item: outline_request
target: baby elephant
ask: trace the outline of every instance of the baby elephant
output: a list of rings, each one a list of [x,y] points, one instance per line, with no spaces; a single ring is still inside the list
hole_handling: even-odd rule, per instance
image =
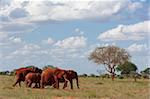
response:
[[[25,81],[26,87],[31,87],[33,82],[34,83],[35,83],[34,89],[35,88],[40,88],[40,86],[41,74],[39,73],[28,73],[25,77]]]

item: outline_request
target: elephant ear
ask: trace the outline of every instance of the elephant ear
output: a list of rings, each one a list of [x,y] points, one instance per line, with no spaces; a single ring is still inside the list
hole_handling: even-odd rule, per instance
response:
[[[71,75],[73,71],[74,70],[68,70],[68,74]]]
[[[57,77],[58,78],[62,78],[65,73],[65,71],[64,70],[56,69],[54,73]]]

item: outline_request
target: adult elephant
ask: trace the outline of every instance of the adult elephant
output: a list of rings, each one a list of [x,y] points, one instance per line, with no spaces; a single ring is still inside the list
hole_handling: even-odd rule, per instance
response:
[[[15,70],[15,73],[16,81],[13,85],[15,88],[16,84],[20,83],[19,84],[20,88],[21,86],[21,81],[25,81],[25,77],[28,73],[32,72],[37,73],[42,73],[42,70],[36,67],[31,67],[33,68],[20,68]]]
[[[40,88],[40,86],[41,74],[39,73],[28,73],[25,77],[25,81],[26,87],[32,87],[32,83],[36,83],[35,84],[34,88]]]
[[[76,72],[72,70],[66,70],[66,76],[67,74],[66,79],[69,80],[71,88],[72,90],[73,88],[73,79],[76,79],[77,88],[79,89],[78,75],[77,72]],[[62,78],[58,81],[63,82],[65,81],[64,78]],[[67,86],[67,82],[66,82],[63,87],[64,90]]]
[[[48,68],[44,70],[43,71],[41,75],[41,88],[44,88],[44,86],[48,85],[52,86],[53,84],[53,87],[59,89],[59,79],[64,78],[64,80],[65,84],[63,85],[67,84],[68,80],[67,78],[66,80],[67,75],[66,74],[66,70],[61,69],[57,68],[49,68],[51,67]]]

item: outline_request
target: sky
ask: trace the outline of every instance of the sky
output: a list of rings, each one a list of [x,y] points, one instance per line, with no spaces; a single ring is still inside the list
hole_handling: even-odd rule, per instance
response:
[[[89,74],[98,74],[97,70],[105,72],[104,65],[98,65],[93,62],[88,60],[89,54],[97,47],[113,45],[126,49],[132,57],[131,56],[131,61],[137,66],[139,71],[143,70],[148,67],[150,67],[149,56],[149,42],[150,32],[149,28],[150,22],[149,15],[150,17],[150,7],[149,9],[150,2],[147,0],[83,0],[0,0],[0,71],[11,70],[25,66],[34,65],[40,68],[44,67],[46,65],[52,65],[64,69],[72,69],[76,71],[80,74],[86,73]]]

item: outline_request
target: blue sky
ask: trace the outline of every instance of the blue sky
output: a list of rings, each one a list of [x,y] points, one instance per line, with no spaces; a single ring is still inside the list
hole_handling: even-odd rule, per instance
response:
[[[0,7],[1,5],[0,18],[0,71],[5,70],[11,70],[22,67],[22,66],[33,65],[37,66],[41,68],[45,65],[53,65],[65,69],[71,69],[76,70],[79,74],[85,73],[90,74],[92,73],[97,74],[97,70],[104,70],[104,66],[100,66],[88,60],[88,56],[91,51],[98,46],[102,46],[115,45],[125,49],[132,55],[131,61],[137,65],[139,69],[139,71],[145,69],[149,64],[149,32],[148,26],[150,22],[149,17],[150,13],[149,8],[149,4],[148,0],[109,0],[107,1],[101,0],[40,0],[1,0]]]

